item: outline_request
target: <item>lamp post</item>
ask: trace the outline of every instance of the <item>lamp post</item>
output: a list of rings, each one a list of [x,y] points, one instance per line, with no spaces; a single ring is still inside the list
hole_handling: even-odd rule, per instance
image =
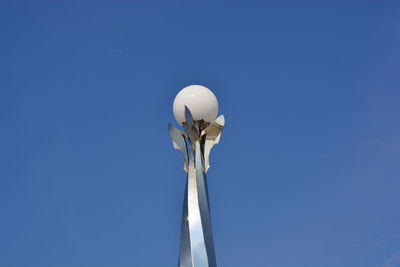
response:
[[[217,119],[218,109],[218,103],[216,97],[210,90],[203,86],[197,85],[192,85],[184,88],[178,93],[174,101],[173,106],[174,115],[179,124],[183,125],[183,130],[178,129],[169,124],[168,131],[173,143],[174,148],[182,152],[184,159],[184,169],[187,174],[187,181],[183,207],[179,262],[177,267],[216,267],[216,260],[211,226],[208,194],[206,173],[209,168],[209,157],[212,147],[219,142],[222,129],[224,125],[224,116],[220,115]]]

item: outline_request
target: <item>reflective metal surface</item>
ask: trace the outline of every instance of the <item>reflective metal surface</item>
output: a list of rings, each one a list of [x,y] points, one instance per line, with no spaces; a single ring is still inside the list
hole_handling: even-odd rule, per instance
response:
[[[216,262],[212,232],[211,226],[206,173],[209,168],[209,157],[212,147],[219,142],[221,132],[225,122],[223,115],[219,116],[213,123],[207,123],[202,120],[198,121],[193,121],[192,114],[186,106],[185,111],[186,123],[183,123],[184,130],[182,131],[168,124],[169,134],[173,142],[174,148],[182,152],[184,159],[184,169],[187,173],[187,183],[185,193],[183,209],[180,248],[180,254],[178,267],[216,267]]]

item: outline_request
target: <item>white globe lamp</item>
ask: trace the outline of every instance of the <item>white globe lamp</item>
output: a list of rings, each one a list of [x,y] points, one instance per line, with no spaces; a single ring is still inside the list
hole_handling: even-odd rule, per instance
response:
[[[205,87],[200,85],[191,85],[182,89],[176,96],[173,103],[173,111],[176,121],[181,124],[186,122],[185,117],[185,107],[186,105],[192,114],[194,120],[202,120],[202,119],[206,122],[213,122],[217,118],[218,112],[218,102],[216,97],[212,91]]]

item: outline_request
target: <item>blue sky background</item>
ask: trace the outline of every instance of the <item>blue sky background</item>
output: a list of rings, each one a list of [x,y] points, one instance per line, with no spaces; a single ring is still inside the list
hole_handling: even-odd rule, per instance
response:
[[[214,90],[227,121],[220,144],[213,150],[209,175],[210,197],[218,266],[236,267],[400,267],[400,5],[398,1],[357,1],[329,2],[295,1],[197,2],[193,1],[133,3],[129,1],[85,1],[1,1],[0,6],[0,267],[143,267],[177,266],[180,220],[185,180],[181,155],[173,149],[166,130],[168,122],[174,122],[171,103],[179,89],[191,84],[202,84]]]

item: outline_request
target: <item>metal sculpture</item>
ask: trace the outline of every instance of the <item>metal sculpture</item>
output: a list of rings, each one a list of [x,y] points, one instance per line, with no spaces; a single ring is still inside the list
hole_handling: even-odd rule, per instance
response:
[[[180,253],[178,267],[216,267],[216,259],[211,224],[206,174],[209,167],[209,157],[212,147],[219,142],[222,129],[225,123],[224,116],[220,115],[216,120],[210,123],[200,120],[193,120],[193,116],[189,109],[185,106],[185,120],[187,121],[182,123],[184,131],[177,129],[170,124],[168,126],[168,131],[173,143],[174,148],[182,152],[184,159],[184,169],[187,174],[187,181],[185,193],[182,218],[182,222],[180,246]]]

